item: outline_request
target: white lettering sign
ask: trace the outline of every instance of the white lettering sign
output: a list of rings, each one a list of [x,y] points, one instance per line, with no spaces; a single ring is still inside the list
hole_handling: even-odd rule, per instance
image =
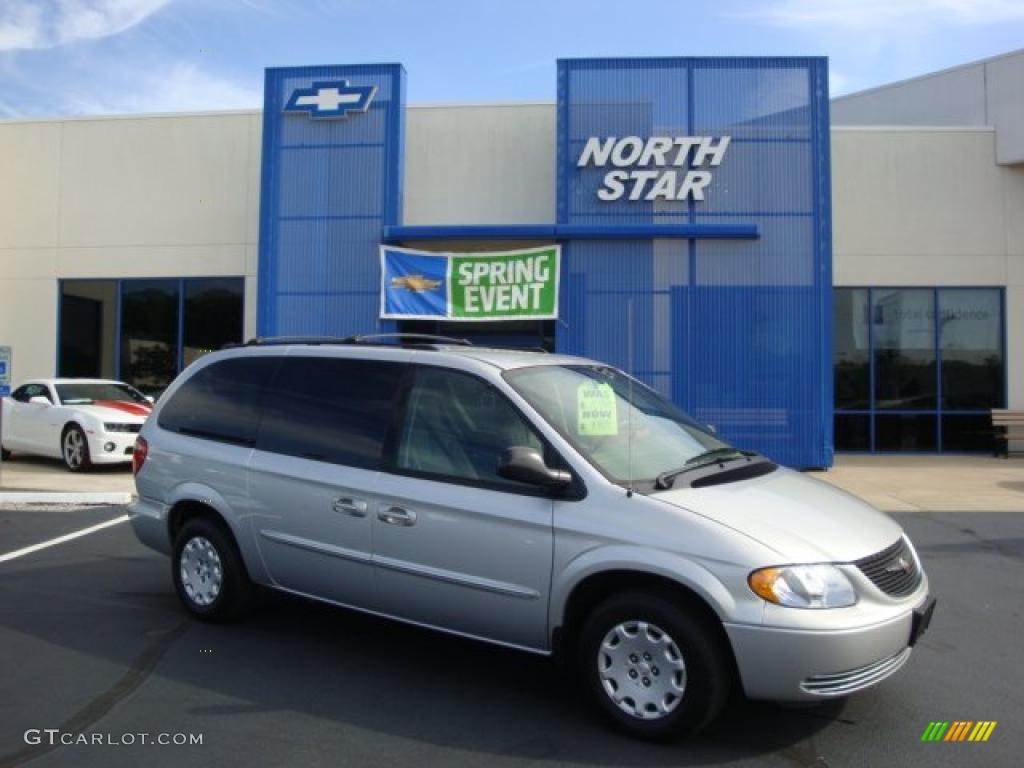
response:
[[[609,170],[604,177],[603,186],[597,190],[597,197],[604,201],[616,201],[626,196],[630,201],[685,200],[703,201],[706,189],[712,180],[712,171],[699,169],[720,167],[732,137],[651,137],[645,140],[634,135],[620,138],[610,137],[606,138],[592,137],[588,139],[578,159],[577,167],[606,167],[610,164],[616,169],[630,168],[632,170]]]

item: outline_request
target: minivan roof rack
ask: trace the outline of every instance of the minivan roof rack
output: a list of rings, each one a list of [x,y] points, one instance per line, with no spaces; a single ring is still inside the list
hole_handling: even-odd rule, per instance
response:
[[[244,346],[301,345],[382,345],[391,340],[395,340],[396,345],[442,345],[473,346],[468,339],[416,333],[382,333],[380,334],[365,334],[342,337],[316,336],[288,336],[254,337],[246,342]]]

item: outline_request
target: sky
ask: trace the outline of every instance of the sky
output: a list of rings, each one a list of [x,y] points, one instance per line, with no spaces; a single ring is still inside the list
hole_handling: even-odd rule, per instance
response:
[[[408,103],[555,100],[555,63],[557,58],[605,56],[828,55],[832,95],[841,95],[1024,47],[1024,0],[543,0],[0,0],[0,118],[258,108],[262,102],[262,72],[267,66],[399,62],[408,70]]]

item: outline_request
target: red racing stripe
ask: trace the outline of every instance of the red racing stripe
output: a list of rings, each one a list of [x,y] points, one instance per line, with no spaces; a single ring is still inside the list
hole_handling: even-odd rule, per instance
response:
[[[133,402],[112,400],[95,400],[92,404],[98,406],[122,411],[133,415],[147,417],[152,410],[151,406]]]

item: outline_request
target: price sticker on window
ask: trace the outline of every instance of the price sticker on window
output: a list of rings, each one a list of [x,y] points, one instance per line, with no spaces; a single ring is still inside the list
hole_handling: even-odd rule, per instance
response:
[[[577,390],[577,406],[578,416],[577,431],[579,436],[612,436],[618,434],[617,404],[615,392],[611,386],[605,383],[589,382],[580,385]]]

